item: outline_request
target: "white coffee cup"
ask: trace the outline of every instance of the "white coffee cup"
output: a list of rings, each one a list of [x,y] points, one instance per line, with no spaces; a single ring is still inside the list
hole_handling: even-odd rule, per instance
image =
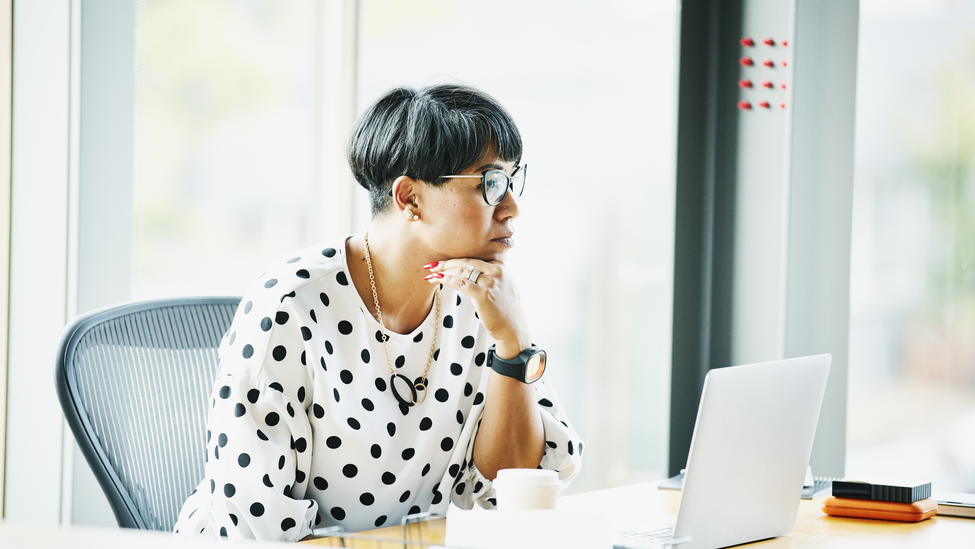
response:
[[[498,471],[498,476],[493,482],[499,510],[532,509],[555,509],[558,495],[563,487],[557,472],[551,470],[533,469],[503,469]]]

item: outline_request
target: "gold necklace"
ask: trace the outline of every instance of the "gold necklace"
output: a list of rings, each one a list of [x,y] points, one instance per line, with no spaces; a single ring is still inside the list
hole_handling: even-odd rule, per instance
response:
[[[389,368],[391,373],[390,380],[390,387],[396,399],[404,406],[411,406],[420,404],[425,400],[428,383],[427,375],[431,366],[438,338],[440,318],[440,287],[435,292],[436,318],[434,325],[434,333],[427,364],[422,376],[412,381],[404,375],[398,373],[394,370],[387,343],[388,338],[382,317],[368,243],[368,231],[364,233],[365,257],[369,274],[370,283],[381,331],[383,344]],[[402,397],[396,387],[397,382],[405,383],[410,391],[410,399],[408,400]],[[422,391],[422,398],[418,393]]]

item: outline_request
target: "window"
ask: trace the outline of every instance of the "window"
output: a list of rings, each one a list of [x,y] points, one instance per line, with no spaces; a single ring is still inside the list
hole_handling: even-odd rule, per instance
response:
[[[361,0],[359,13],[358,102],[360,112],[386,90],[399,85],[421,86],[451,80],[470,83],[490,93],[509,109],[522,132],[531,175],[522,199],[514,249],[509,255],[528,314],[535,342],[550,353],[550,374],[577,430],[586,441],[586,465],[571,489],[578,491],[667,476],[674,216],[675,105],[678,13],[676,1],[638,2],[618,0],[603,2],[429,1]]]
[[[851,277],[851,311],[847,475],[879,474],[932,480],[935,490],[975,491],[975,295],[975,110],[972,105],[975,85],[975,2],[864,0],[861,4],[857,97],[856,150]]]

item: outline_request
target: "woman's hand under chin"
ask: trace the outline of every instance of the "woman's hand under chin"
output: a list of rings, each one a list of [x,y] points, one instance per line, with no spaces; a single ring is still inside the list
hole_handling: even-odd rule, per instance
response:
[[[488,262],[476,259],[462,258],[430,263],[423,267],[431,272],[423,278],[432,283],[442,283],[459,291],[471,299],[476,309],[482,325],[496,342],[496,353],[500,358],[512,359],[531,344],[529,331],[515,282],[504,262],[500,260]],[[471,269],[481,272],[476,277],[476,282],[470,279]]]

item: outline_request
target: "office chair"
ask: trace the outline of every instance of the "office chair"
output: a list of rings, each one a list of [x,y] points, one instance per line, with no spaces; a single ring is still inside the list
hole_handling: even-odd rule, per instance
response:
[[[77,442],[107,497],[120,527],[172,531],[182,504],[204,476],[205,422],[211,386],[217,372],[217,350],[237,308],[240,297],[203,297],[156,300],[122,305],[80,316],[66,328],[61,341],[56,369],[56,387],[61,406]]]

